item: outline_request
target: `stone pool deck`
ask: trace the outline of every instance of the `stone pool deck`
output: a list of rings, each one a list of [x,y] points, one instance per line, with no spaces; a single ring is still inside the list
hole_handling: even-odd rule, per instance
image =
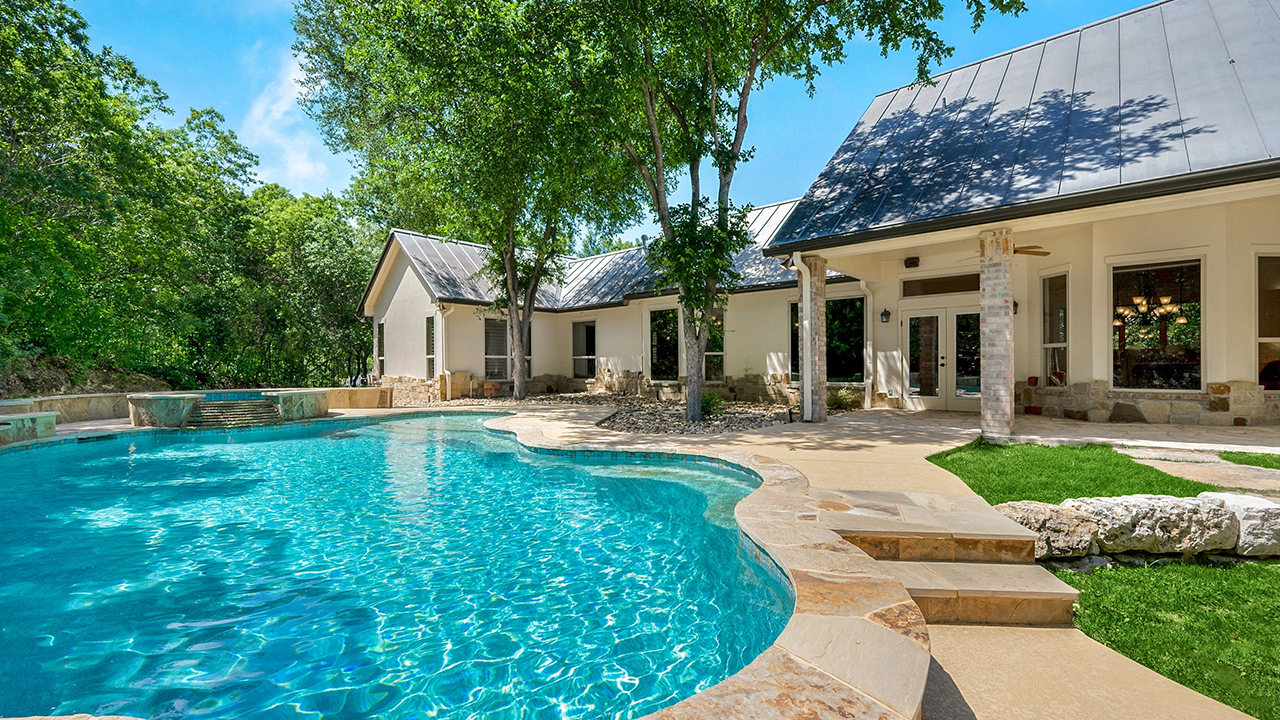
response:
[[[718,436],[661,436],[614,433],[595,425],[612,411],[602,407],[557,405],[493,408],[517,414],[488,422],[494,429],[513,433],[529,448],[549,452],[659,452],[701,456],[759,473],[763,486],[740,504],[735,514],[746,535],[787,575],[796,591],[796,615],[776,643],[735,677],[654,715],[665,720],[704,718],[866,718],[944,720],[972,718],[1243,718],[1247,716],[1170,681],[1093,641],[1069,625],[1072,591],[1029,560],[1027,532],[1006,522],[957,478],[924,459],[930,455],[978,436],[977,416],[957,413],[882,411],[848,413],[821,425],[794,424]],[[1020,417],[1015,439],[1048,443],[1106,442],[1117,445],[1192,451],[1235,449],[1280,452],[1280,429],[1100,425]],[[59,425],[59,436],[128,433],[134,428],[105,422]],[[335,410],[330,417],[393,416],[422,410]]]

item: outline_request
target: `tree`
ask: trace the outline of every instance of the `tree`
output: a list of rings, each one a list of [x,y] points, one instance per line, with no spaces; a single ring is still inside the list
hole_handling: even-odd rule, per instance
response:
[[[734,278],[727,255],[747,246],[741,215],[730,199],[736,169],[753,154],[745,145],[749,100],[758,85],[778,76],[804,79],[811,95],[820,67],[844,61],[844,43],[862,36],[878,43],[884,55],[908,45],[918,54],[916,82],[929,82],[929,70],[953,52],[929,24],[943,18],[942,0],[731,0],[694,4],[662,0],[603,0],[597,3],[593,39],[611,61],[606,70],[616,84],[617,142],[642,180],[663,233],[651,252],[657,270],[671,274],[670,283],[678,288],[685,318],[687,419],[701,419],[703,357],[716,303],[722,303]],[[989,8],[1015,15],[1025,9],[1023,0],[965,0],[976,30]],[[673,207],[668,196],[675,168],[685,167],[689,174],[689,202]],[[718,175],[714,205],[702,195],[700,165],[708,157]],[[705,257],[714,253],[726,255],[714,260]]]
[[[250,193],[256,160],[213,110],[193,111],[182,126],[163,130],[152,121],[167,111],[161,89],[109,49],[93,52],[84,19],[59,0],[9,0],[0,9],[0,163],[0,370],[13,360],[142,371],[181,387],[333,384],[367,362],[371,346],[366,322],[354,317],[349,308],[376,260],[380,244],[366,228],[350,225],[346,205],[334,196],[296,198],[274,185]]]
[[[638,184],[628,166],[608,147],[599,87],[583,80],[598,77],[597,60],[580,40],[581,13],[571,4],[501,0],[424,0],[387,8],[353,0],[305,0],[298,5],[298,50],[306,56],[306,103],[334,146],[354,151],[362,162],[359,199],[378,218],[409,218],[420,229],[488,246],[483,274],[492,284],[496,298],[492,309],[506,314],[516,398],[524,398],[527,373],[526,344],[540,285],[559,276],[576,233],[614,231],[634,220],[642,203]]]

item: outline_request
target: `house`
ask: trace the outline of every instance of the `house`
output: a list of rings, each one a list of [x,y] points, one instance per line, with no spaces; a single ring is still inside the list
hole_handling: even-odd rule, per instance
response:
[[[395,388],[396,404],[423,405],[444,399],[509,393],[512,368],[505,317],[485,312],[493,301],[493,289],[478,275],[484,246],[392,229],[358,310],[375,325],[375,373],[381,383]],[[661,287],[647,263],[643,246],[569,261],[562,284],[545,283],[538,294],[529,337],[531,393],[579,391],[595,388],[673,398],[681,395],[684,349],[677,294],[671,289]],[[798,391],[799,357],[793,346],[800,336],[795,317],[797,273],[761,251],[798,201],[755,207],[749,215],[749,232],[754,244],[734,258],[743,279],[720,316],[723,335],[711,341],[703,366],[710,391],[737,398],[785,400]],[[861,388],[866,307],[857,281],[831,271],[826,296],[833,315],[830,339],[834,354],[828,379]]]
[[[724,341],[707,358],[707,373],[721,393],[801,399],[805,420],[822,421],[830,383],[858,380],[868,406],[981,412],[984,436],[999,441],[1011,436],[1015,412],[1090,421],[1241,425],[1280,424],[1280,63],[1280,5],[1274,0],[1166,0],[938,75],[932,84],[900,87],[878,96],[801,200],[757,208],[751,219],[756,246],[736,259],[747,278],[724,310]],[[584,387],[677,393],[681,356],[675,295],[656,289],[640,249],[572,261],[564,287],[548,287],[540,298],[531,338],[536,386],[560,390]],[[433,397],[477,392],[474,384],[510,375],[501,326],[462,308],[484,304],[491,295],[474,277],[478,248],[395,231],[360,308],[377,323],[378,375],[432,382]]]
[[[862,280],[874,320],[867,338],[870,403],[900,407],[979,411],[987,438],[1008,438],[1017,412],[1094,421],[1239,425],[1280,424],[1280,63],[1280,4],[1266,0],[1166,0],[941,74],[932,85],[901,87],[878,96],[763,252],[807,266],[816,276],[832,269]],[[815,396],[822,397],[823,368],[815,361],[807,369]],[[814,322],[808,340],[821,349],[823,324]]]

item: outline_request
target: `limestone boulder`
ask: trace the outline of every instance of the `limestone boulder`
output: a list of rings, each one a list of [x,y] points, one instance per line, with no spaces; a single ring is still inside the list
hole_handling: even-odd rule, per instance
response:
[[[1191,554],[1235,548],[1241,523],[1234,513],[1207,500],[1156,495],[1132,495],[1128,496],[1066,500],[1061,506],[1088,514],[1098,526],[1098,543],[1104,553],[1136,551],[1152,553],[1170,553]]]
[[[1097,540],[1098,526],[1089,513],[1035,501],[1017,501],[996,505],[995,509],[1013,521],[1039,534],[1035,546],[1036,559],[1080,557],[1098,552]]]
[[[1206,492],[1199,495],[1199,499],[1212,503],[1233,513],[1239,521],[1240,527],[1236,551],[1239,555],[1254,556],[1280,555],[1280,504],[1258,496],[1216,492]]]

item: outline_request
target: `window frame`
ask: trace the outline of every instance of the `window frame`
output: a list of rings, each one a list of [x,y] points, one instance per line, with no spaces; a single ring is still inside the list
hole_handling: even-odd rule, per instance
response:
[[[594,329],[598,326],[595,318],[587,320],[579,320],[571,323],[571,358],[573,366],[572,377],[576,379],[594,380],[597,376],[599,371],[598,362],[598,336],[593,332],[594,353],[581,355],[574,354],[576,340],[574,335],[576,326],[581,325],[590,326]],[[577,371],[577,363],[580,359],[588,362],[588,374],[579,378]],[[584,335],[584,346],[586,344]],[[584,351],[589,348],[584,347]]]
[[[436,343],[436,324],[437,316],[433,314],[425,316],[424,331],[426,335],[424,346],[426,352],[425,357],[425,363],[426,379],[435,379]]]
[[[1070,327],[1071,319],[1071,295],[1070,274],[1068,270],[1050,270],[1041,276],[1041,357],[1040,364],[1045,388],[1068,388],[1071,383],[1071,365],[1069,356],[1071,335]],[[1064,330],[1065,341],[1060,343],[1047,342],[1048,307],[1046,282],[1063,277],[1064,284],[1066,320]],[[1059,385],[1052,384],[1052,375],[1048,366],[1049,360],[1049,350],[1062,349],[1067,357],[1067,369],[1063,374],[1063,382]]]
[[[379,378],[385,376],[385,320],[378,322],[376,328],[375,351],[375,355],[377,366],[377,374]]]
[[[786,372],[789,383],[801,383],[803,376],[801,370],[802,347],[799,340],[801,320],[799,316],[801,303],[796,299],[787,301],[787,310],[786,317],[788,342],[787,347],[788,353]],[[831,381],[828,377],[828,383],[837,382],[842,384],[865,385],[868,381],[868,371],[867,349],[868,339],[872,332],[868,317],[869,305],[866,294],[860,292],[848,293],[827,294],[824,302],[858,300],[862,302],[863,321],[862,352],[863,364],[861,381]],[[829,307],[823,317],[830,318]],[[792,344],[793,332],[797,343]],[[791,371],[793,363],[798,371]],[[830,363],[828,359],[828,374],[830,370]],[[794,320],[791,312],[795,311]],[[830,338],[828,332],[828,349]],[[828,318],[828,330],[830,321]]]
[[[1254,296],[1255,304],[1255,314],[1260,312],[1262,298],[1262,285],[1261,267],[1263,259],[1272,259],[1280,261],[1280,248],[1268,249],[1255,252],[1255,270],[1254,274],[1255,290]],[[1261,370],[1261,345],[1266,344],[1280,344],[1280,336],[1263,336],[1262,331],[1262,318],[1258,313],[1254,321],[1255,338],[1254,349],[1255,355],[1254,362],[1258,375],[1257,380],[1258,384],[1262,385]],[[1264,388],[1264,394],[1280,394],[1280,390],[1268,390]]]
[[[703,353],[703,379],[705,384],[725,384],[727,376],[725,362],[725,350],[727,339],[725,327],[726,308],[718,307],[713,310],[713,316],[718,314],[720,322],[721,348],[718,352],[708,350]],[[720,357],[721,371],[718,379],[712,380],[708,372],[707,361],[711,357]],[[710,335],[707,342],[710,348]]]
[[[1108,340],[1105,346],[1108,357],[1108,369],[1107,386],[1110,391],[1137,393],[1151,393],[1197,395],[1206,393],[1208,384],[1204,341],[1209,323],[1206,310],[1208,300],[1205,288],[1208,274],[1208,255],[1203,253],[1188,254],[1184,251],[1165,251],[1107,257],[1107,278],[1108,306],[1104,307]],[[1176,265],[1198,263],[1200,271],[1199,292],[1200,316],[1200,388],[1139,388],[1123,387],[1115,385],[1115,370],[1111,324],[1115,314],[1113,303],[1115,296],[1115,275],[1117,270],[1128,270],[1145,266]]]
[[[669,307],[653,307],[647,308],[645,317],[646,369],[650,382],[656,384],[675,384],[679,382],[682,365],[683,327],[681,309],[677,304]],[[673,311],[676,315],[676,337],[675,358],[676,376],[670,379],[664,378],[657,378],[654,373],[654,355],[655,349],[653,341],[653,317],[655,313]]]
[[[513,381],[514,377],[513,371],[514,361],[510,343],[508,319],[504,317],[497,318],[485,317],[485,330],[483,338],[484,346],[484,358],[485,380],[492,382],[504,382]],[[504,355],[491,355],[488,351],[488,326],[490,322],[501,323]],[[528,353],[526,357],[526,380],[531,380],[533,376],[532,369],[532,321],[526,339],[526,349]],[[491,378],[488,371],[490,359],[501,359],[505,361],[503,378]]]

